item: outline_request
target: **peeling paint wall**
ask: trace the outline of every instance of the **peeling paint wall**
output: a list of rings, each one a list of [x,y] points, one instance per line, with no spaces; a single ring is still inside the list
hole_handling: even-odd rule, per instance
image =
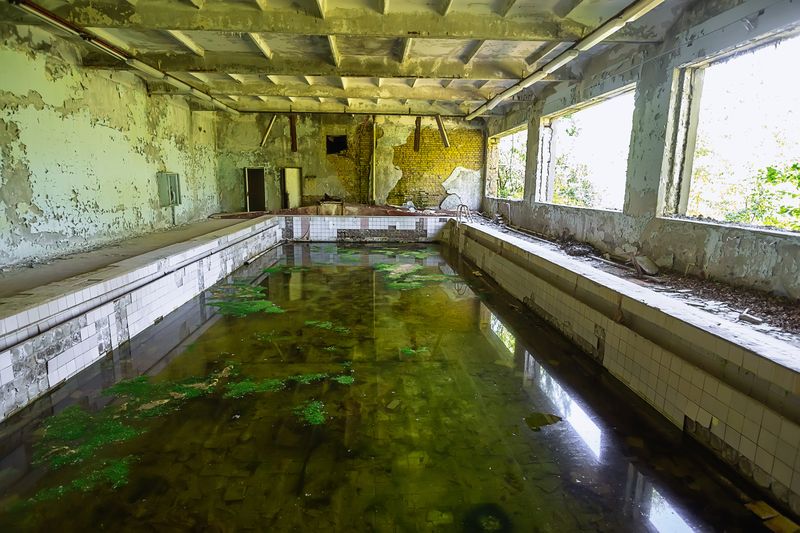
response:
[[[710,2],[695,2],[678,20],[661,46],[633,49],[624,46],[616,47],[590,61],[585,67],[582,82],[562,83],[544,90],[532,105],[518,108],[501,119],[491,119],[487,125],[487,134],[493,135],[527,123],[529,141],[524,201],[513,201],[484,198],[483,209],[490,213],[510,214],[512,224],[557,237],[569,237],[591,244],[602,251],[625,256],[638,252],[648,255],[662,267],[697,276],[713,278],[736,285],[749,286],[800,300],[800,235],[660,216],[659,208],[664,178],[670,173],[667,145],[671,137],[670,124],[673,72],[681,66],[731,49],[737,46],[779,31],[800,19],[800,5],[790,0],[771,2],[759,0],[723,0]],[[539,202],[535,198],[540,118],[633,83],[636,87],[636,102],[627,176],[625,205],[622,212],[570,207]],[[740,22],[746,18],[751,21],[750,27]]]
[[[243,210],[245,205],[243,167],[262,167],[267,169],[268,210],[280,208],[279,189],[280,168],[301,167],[303,176],[303,204],[312,204],[325,194],[344,198],[347,202],[366,203],[371,201],[372,118],[368,116],[330,115],[298,115],[297,125],[298,151],[291,152],[288,116],[279,115],[263,149],[260,144],[271,116],[250,114],[236,117],[219,115],[217,140],[219,148],[218,173],[223,209],[227,211]],[[425,198],[424,206],[437,206],[451,193],[456,193],[477,208],[482,187],[483,133],[480,126],[459,121],[444,121],[450,136],[451,148],[444,148],[432,117],[424,119],[420,152],[413,152],[414,117],[376,116],[375,183],[375,199],[378,204],[404,202],[407,196],[414,201]],[[326,154],[326,136],[347,135],[348,151],[335,155]]]
[[[180,224],[203,218],[220,209],[217,190],[214,112],[193,112],[182,97],[149,96],[141,79],[129,73],[78,69],[76,49],[39,28],[15,29],[2,25],[0,35],[0,117],[0,266],[42,259],[95,247],[104,243],[173,226],[173,209],[159,207],[155,173],[165,171],[179,173],[183,202],[174,209],[174,223]]]

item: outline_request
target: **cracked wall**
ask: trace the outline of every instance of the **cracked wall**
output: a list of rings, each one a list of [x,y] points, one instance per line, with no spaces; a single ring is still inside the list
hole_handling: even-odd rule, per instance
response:
[[[298,151],[291,153],[288,117],[280,114],[264,146],[259,147],[271,115],[252,114],[235,117],[219,115],[217,140],[219,148],[218,173],[223,210],[242,211],[245,205],[243,171],[244,167],[263,167],[267,169],[268,209],[279,209],[279,169],[286,167],[301,167],[303,176],[303,205],[313,204],[325,194],[356,203],[369,203],[371,196],[372,118],[368,116],[334,115],[299,115],[297,123]],[[424,206],[436,206],[452,192],[477,208],[482,184],[483,137],[482,129],[475,125],[453,120],[445,121],[450,137],[451,146],[448,150],[443,147],[436,127],[428,124],[424,127],[420,153],[413,152],[414,117],[378,116],[376,120],[375,176],[375,200],[379,204],[404,202],[407,196],[416,202],[423,197],[430,200]],[[326,155],[326,138],[330,135],[347,135],[348,151],[335,155]]]
[[[518,107],[502,118],[488,120],[487,133],[493,135],[527,123],[529,140],[524,201],[514,201],[483,198],[483,209],[490,213],[510,214],[511,223],[554,237],[568,237],[591,244],[601,251],[625,257],[635,252],[649,255],[660,267],[686,274],[715,279],[735,285],[751,287],[800,300],[800,235],[788,233],[661,216],[662,178],[670,174],[668,143],[672,136],[670,120],[673,74],[680,66],[727,51],[741,44],[779,32],[800,17],[800,7],[796,2],[782,1],[766,6],[755,0],[719,0],[711,2],[696,2],[679,18],[661,46],[644,46],[637,50],[622,46],[613,48],[586,63],[581,82],[557,84],[541,91],[532,105]],[[627,175],[625,203],[622,211],[579,208],[540,202],[535,198],[540,117],[635,83],[636,99]],[[750,19],[752,28],[740,22],[744,17]]]
[[[0,76],[0,265],[12,265],[89,249],[109,242],[173,226],[173,210],[158,207],[156,173],[163,170],[180,174],[183,203],[175,208],[174,222],[180,224],[203,218],[219,209],[216,172],[215,130],[214,113],[192,111],[182,97],[149,96],[141,79],[129,73],[82,69],[77,67],[78,57],[75,47],[38,28],[1,26],[0,31],[0,70],[15,74]]]

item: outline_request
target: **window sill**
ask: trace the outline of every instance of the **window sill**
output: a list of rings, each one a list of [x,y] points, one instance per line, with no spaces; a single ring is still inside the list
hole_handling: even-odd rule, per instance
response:
[[[547,206],[560,208],[573,209],[591,212],[606,213],[610,213],[622,215],[624,214],[622,209],[615,209],[596,207],[592,207],[576,206],[565,204],[560,204],[549,202],[544,202],[538,201],[534,202],[534,206]]]
[[[526,200],[522,199],[514,199],[498,197],[490,196],[486,195],[485,199],[498,201],[499,202],[507,202],[522,203]]]
[[[712,227],[718,229],[737,230],[774,237],[787,237],[800,239],[800,232],[763,227],[742,225],[718,221],[678,216],[657,216],[656,218],[663,221],[683,223]]]

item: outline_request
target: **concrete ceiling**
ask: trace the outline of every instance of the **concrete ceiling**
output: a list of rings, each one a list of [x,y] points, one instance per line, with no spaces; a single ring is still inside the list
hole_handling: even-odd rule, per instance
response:
[[[32,2],[140,59],[213,96],[240,111],[391,113],[463,115],[532,72],[539,62],[561,51],[629,4],[630,0],[127,0],[40,0]],[[669,2],[613,36],[608,43],[593,50],[593,54],[617,43],[658,43],[676,14]],[[128,65],[92,48],[87,48],[83,64],[90,68],[129,69]],[[36,19],[4,3],[0,9],[0,17],[21,24],[41,24]],[[576,78],[580,74],[563,68],[540,83]],[[152,92],[176,92],[172,87],[148,80]]]

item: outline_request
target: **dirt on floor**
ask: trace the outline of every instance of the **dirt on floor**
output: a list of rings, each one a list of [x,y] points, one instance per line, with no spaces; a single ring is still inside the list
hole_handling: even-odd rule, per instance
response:
[[[758,331],[800,347],[800,303],[753,289],[734,286],[713,280],[693,278],[672,272],[660,272],[654,276],[645,275],[629,261],[619,261],[605,257],[590,245],[567,240],[554,240],[503,226],[503,231],[513,232],[517,236],[529,241],[547,245],[551,248],[586,262],[599,269],[678,300],[733,322],[743,323]],[[496,223],[481,220],[480,222],[498,227]]]

